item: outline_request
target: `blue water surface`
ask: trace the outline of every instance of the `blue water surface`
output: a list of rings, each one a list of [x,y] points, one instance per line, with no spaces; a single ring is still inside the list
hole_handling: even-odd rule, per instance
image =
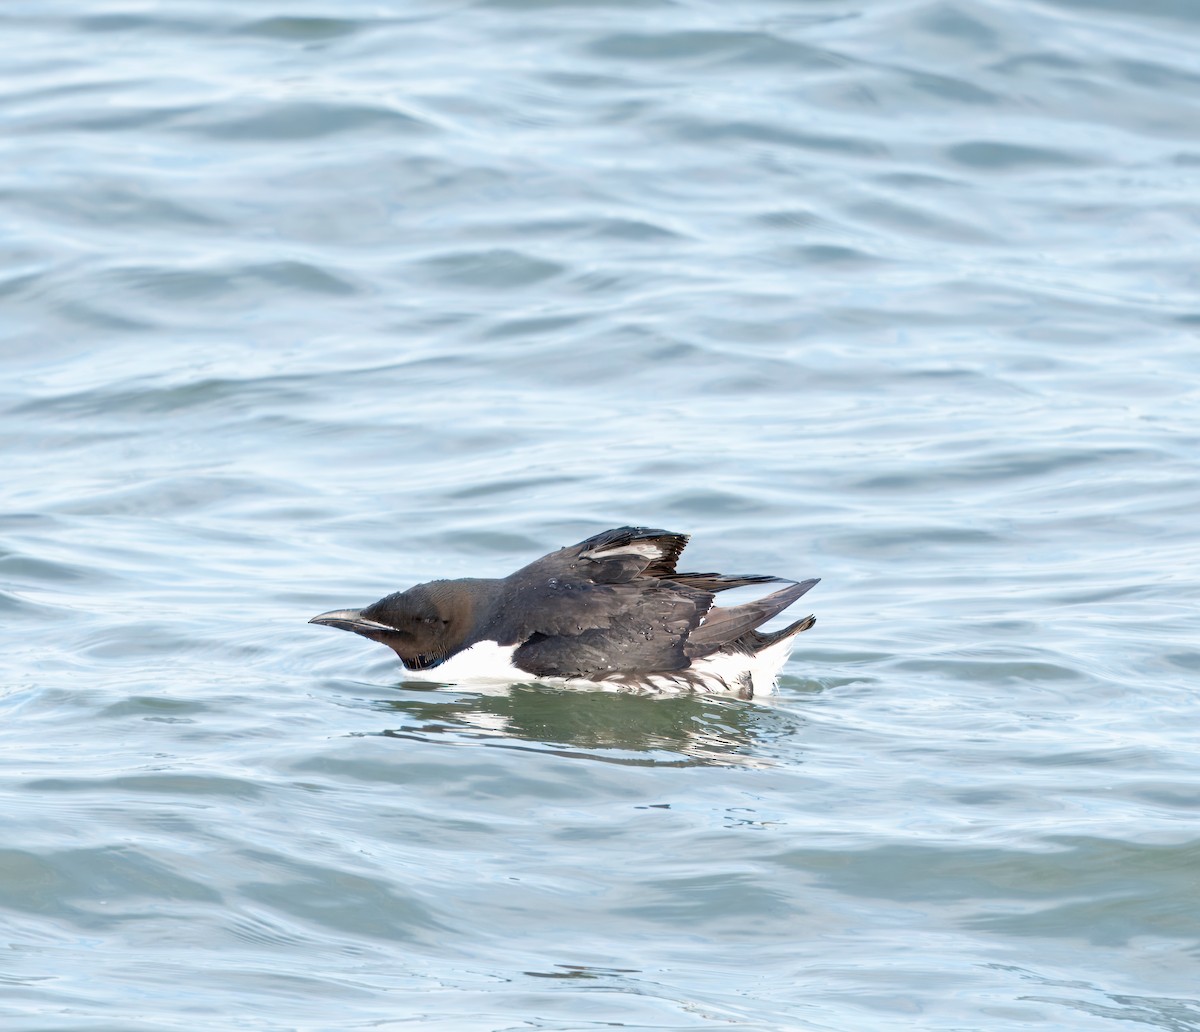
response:
[[[1200,1030],[1200,6],[1186,0],[473,0],[469,2],[8,0],[0,15],[0,1026],[13,1032],[772,1030]],[[551,549],[626,522],[691,533],[690,568],[823,578],[803,603],[817,613],[770,701],[569,692],[534,684],[484,691],[410,683],[385,649],[304,621],[433,577],[499,576]]]

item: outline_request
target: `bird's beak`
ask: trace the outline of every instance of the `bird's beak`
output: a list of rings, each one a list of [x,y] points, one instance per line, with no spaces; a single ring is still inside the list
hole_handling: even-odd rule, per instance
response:
[[[395,633],[395,629],[385,624],[362,617],[361,610],[352,609],[329,611],[312,618],[307,622],[314,624],[326,625],[350,631],[371,637],[381,633]]]

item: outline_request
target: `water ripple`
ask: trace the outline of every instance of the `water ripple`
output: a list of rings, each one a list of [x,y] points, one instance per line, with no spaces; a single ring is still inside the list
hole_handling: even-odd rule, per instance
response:
[[[1194,3],[1087,0],[710,5],[547,0],[252,10],[15,0],[0,11],[0,198],[9,217],[0,247],[0,432],[6,445],[0,535],[1,699],[0,908],[8,949],[0,1025],[127,1029],[366,1027],[710,1028],[1195,1028],[1199,915],[1189,880],[1196,865],[1197,584],[1196,127],[1200,122]],[[776,697],[753,702],[504,686],[483,692],[406,681],[390,651],[307,625],[308,616],[435,578],[502,575],[550,549],[625,522],[691,531],[694,567],[824,578]]]

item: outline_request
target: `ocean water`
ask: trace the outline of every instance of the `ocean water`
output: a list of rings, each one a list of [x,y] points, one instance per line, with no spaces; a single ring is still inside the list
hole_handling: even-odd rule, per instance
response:
[[[476,0],[442,3],[7,0],[0,13],[0,1027],[9,1032],[279,1030],[1088,1030],[1200,1030],[1200,6],[1189,0]],[[769,701],[567,692],[529,683],[485,692],[409,682],[385,649],[305,620],[434,577],[503,575],[548,550],[627,522],[692,533],[688,568],[823,578],[799,607],[817,614]]]

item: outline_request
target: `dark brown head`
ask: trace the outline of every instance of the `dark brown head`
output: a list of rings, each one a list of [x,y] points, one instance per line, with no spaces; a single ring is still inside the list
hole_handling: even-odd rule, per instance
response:
[[[473,629],[477,590],[472,581],[434,581],[392,594],[360,610],[338,610],[319,615],[308,621],[351,631],[392,648],[408,670],[423,670],[435,667],[451,655],[473,643],[468,639]]]

